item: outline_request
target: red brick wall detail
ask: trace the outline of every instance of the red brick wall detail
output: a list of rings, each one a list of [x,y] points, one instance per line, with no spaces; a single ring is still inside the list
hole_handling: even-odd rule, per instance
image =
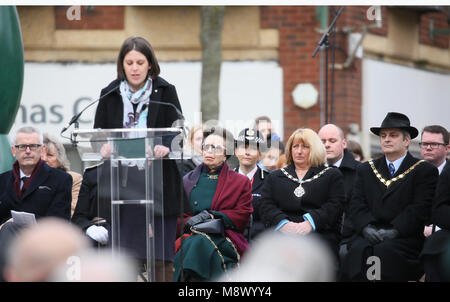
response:
[[[316,8],[309,6],[272,6],[268,7],[261,7],[261,28],[277,28],[279,32],[279,63],[283,70],[283,96],[284,118],[284,137],[285,141],[296,128],[307,127],[317,131],[320,127],[320,103],[306,110],[301,109],[294,105],[291,94],[298,83],[312,83],[319,92],[320,90],[319,52],[313,59],[312,55],[322,35],[318,30],[320,25],[316,15]],[[342,70],[335,69],[335,94],[333,122],[341,127],[346,131],[349,123],[357,123],[361,126],[361,100],[362,96],[361,85],[361,60],[357,58],[349,68]],[[366,17],[367,7],[351,6],[345,8],[337,23],[338,29],[336,40],[335,64],[343,64],[347,57],[347,36],[339,31],[345,26],[356,26],[367,25],[371,23]],[[329,78],[328,84],[329,92],[328,99],[331,106],[331,67],[328,72]],[[329,55],[329,62],[331,65],[331,49]],[[330,14],[330,22],[334,15]]]
[[[80,11],[80,20],[69,20],[66,15],[69,6],[55,6],[55,25],[56,29],[75,30],[85,29],[86,30],[120,30],[124,29],[124,6],[91,6],[92,10],[88,10],[86,6],[81,6]]]

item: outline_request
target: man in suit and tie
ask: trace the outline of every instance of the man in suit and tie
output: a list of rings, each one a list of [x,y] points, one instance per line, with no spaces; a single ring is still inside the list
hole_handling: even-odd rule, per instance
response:
[[[13,154],[16,159],[12,169],[0,175],[0,225],[11,218],[11,210],[27,212],[35,214],[36,218],[47,216],[53,216],[69,220],[70,216],[71,191],[72,181],[71,176],[61,170],[49,167],[45,162],[41,160],[42,144],[42,137],[37,129],[30,127],[23,127],[17,131],[15,142],[11,149]]]
[[[318,133],[325,147],[326,151],[327,163],[329,166],[333,166],[339,169],[342,173],[344,177],[344,184],[346,199],[345,197],[344,211],[341,223],[341,238],[339,254],[341,261],[347,252],[347,245],[351,240],[354,235],[354,231],[351,222],[349,218],[348,209],[356,176],[356,169],[359,164],[350,151],[346,149],[347,145],[343,130],[339,127],[333,124],[329,124],[322,126]]]
[[[11,170],[0,174],[0,271],[4,262],[5,250],[9,243],[24,226],[11,220],[11,210],[30,213],[34,214],[37,220],[42,217],[52,216],[67,220],[69,220],[70,216],[72,181],[72,177],[64,171],[49,166],[41,159],[42,145],[43,141],[42,136],[38,130],[32,127],[22,127],[16,133],[15,142],[11,149],[13,154],[16,159]]]
[[[413,157],[408,151],[409,142],[418,135],[418,130],[410,125],[409,119],[406,115],[395,112],[389,112],[380,126],[370,128],[371,132],[380,137],[381,148],[384,156],[362,164],[357,169],[357,175],[350,206],[350,215],[358,236],[350,243],[349,251],[344,261],[344,272],[347,279],[358,281],[399,281],[418,280],[423,274],[423,268],[420,263],[419,256],[424,243],[423,228],[430,215],[432,201],[438,178],[438,170],[428,162]]]
[[[438,170],[440,175],[444,168],[447,164],[447,154],[450,148],[449,143],[449,134],[447,130],[443,127],[439,125],[431,125],[423,128],[421,136],[420,148],[421,154],[422,159],[426,160],[435,166]],[[431,225],[425,226],[424,233],[425,237],[430,236],[433,231],[433,225],[429,224]]]

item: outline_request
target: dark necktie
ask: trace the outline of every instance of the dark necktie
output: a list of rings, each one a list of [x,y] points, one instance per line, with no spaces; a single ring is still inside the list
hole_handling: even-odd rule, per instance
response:
[[[23,188],[24,184],[31,178],[29,177],[25,176],[21,178],[22,182],[21,188]]]
[[[389,163],[389,168],[390,176],[392,177],[395,173],[395,168],[393,164],[391,163]]]

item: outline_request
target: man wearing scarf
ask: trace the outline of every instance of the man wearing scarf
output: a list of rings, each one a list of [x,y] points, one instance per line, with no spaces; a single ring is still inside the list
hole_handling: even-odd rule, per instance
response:
[[[16,159],[12,169],[0,175],[0,270],[3,268],[4,258],[8,244],[24,226],[11,220],[11,210],[30,213],[34,214],[37,220],[43,217],[52,216],[67,220],[70,220],[72,177],[64,171],[50,167],[45,162],[41,160],[42,144],[42,136],[38,130],[32,127],[24,127],[17,130],[15,143],[12,147],[12,153]],[[0,277],[2,277],[2,272],[0,272]]]

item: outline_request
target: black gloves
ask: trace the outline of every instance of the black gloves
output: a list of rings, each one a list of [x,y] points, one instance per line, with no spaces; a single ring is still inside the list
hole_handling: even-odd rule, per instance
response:
[[[206,210],[203,210],[203,211],[194,216],[193,216],[187,220],[187,221],[185,224],[185,232],[189,232],[191,227],[195,225],[206,221],[207,220],[212,219],[212,217],[210,213]]]
[[[379,234],[377,229],[373,226],[369,224],[363,229],[362,233],[364,237],[365,238],[372,244],[380,243],[383,239],[380,234]]]
[[[378,234],[382,237],[383,241],[385,239],[393,239],[398,237],[398,231],[394,229],[380,229],[379,231],[378,229]]]
[[[386,239],[393,239],[397,238],[399,234],[397,230],[393,229],[378,229],[372,225],[370,224],[363,229],[362,233],[364,237],[365,238],[372,244],[376,244],[381,242],[385,240]]]

